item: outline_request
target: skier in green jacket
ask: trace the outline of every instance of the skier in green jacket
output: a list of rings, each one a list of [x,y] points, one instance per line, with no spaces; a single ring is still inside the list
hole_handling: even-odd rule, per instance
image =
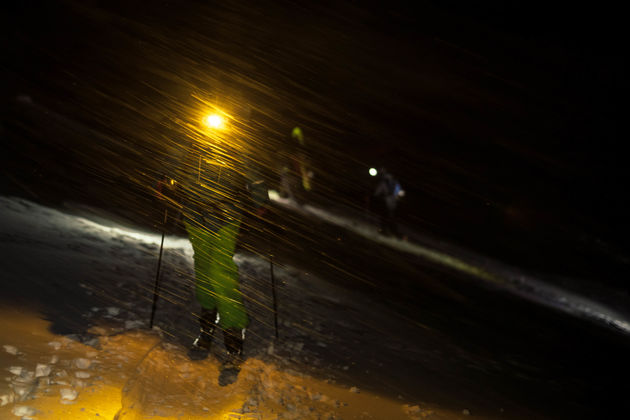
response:
[[[238,371],[241,362],[246,328],[249,322],[239,285],[238,269],[233,259],[238,235],[244,216],[249,212],[255,212],[267,199],[267,189],[260,180],[252,182],[243,149],[234,142],[242,141],[233,135],[225,134],[201,137],[180,148],[177,164],[176,176],[166,184],[174,186],[181,210],[181,219],[190,239],[194,252],[195,296],[201,306],[200,331],[189,351],[189,357],[194,360],[205,359],[208,355],[217,325],[223,332],[224,343],[228,356],[224,368]],[[218,130],[223,118],[216,115],[208,117],[207,123]]]

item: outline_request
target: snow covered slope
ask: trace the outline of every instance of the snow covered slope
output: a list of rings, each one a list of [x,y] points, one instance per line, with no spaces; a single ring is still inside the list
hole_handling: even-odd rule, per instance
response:
[[[0,268],[2,275],[2,300],[0,304],[0,366],[7,374],[0,386],[0,418],[110,418],[118,412],[119,420],[153,415],[163,418],[278,418],[389,418],[393,419],[460,418],[471,412],[478,417],[544,418],[525,407],[461,375],[466,369],[496,377],[506,371],[529,382],[541,372],[536,363],[506,356],[504,360],[483,359],[469,346],[415,319],[408,318],[374,298],[340,287],[297,266],[273,264],[278,288],[280,340],[275,342],[270,282],[270,260],[242,251],[235,256],[242,278],[242,288],[252,320],[245,347],[246,362],[237,383],[222,391],[216,386],[219,363],[224,354],[221,339],[217,338],[212,357],[200,364],[185,359],[185,347],[196,333],[195,315],[198,311],[192,291],[192,250],[186,238],[167,237],[155,331],[147,331],[161,235],[126,227],[96,216],[85,218],[16,198],[0,197]],[[548,285],[517,270],[444,244],[417,244],[380,236],[371,225],[310,206],[298,207],[275,198],[276,204],[355,232],[372,241],[462,273],[484,285],[627,331],[627,319],[596,301]]]
[[[601,284],[593,294],[585,290],[579,291],[580,287],[578,279],[563,279],[564,287],[558,287],[544,280],[544,275],[536,276],[519,269],[446,243],[424,238],[422,244],[379,234],[377,227],[362,220],[310,205],[299,206],[290,199],[281,198],[275,191],[270,191],[270,198],[276,203],[308,216],[315,217],[353,232],[367,239],[405,253],[425,259],[437,265],[464,273],[488,286],[518,295],[527,300],[596,322],[626,334],[630,334],[630,314],[627,310],[630,300],[627,293],[610,289]]]
[[[0,246],[3,299],[0,306],[0,366],[6,377],[0,384],[0,418],[75,419],[114,418],[122,419],[157,418],[265,419],[270,418],[314,419],[389,418],[393,419],[460,418],[471,406],[448,408],[404,397],[405,392],[393,386],[384,396],[364,389],[361,383],[347,383],[369,363],[375,370],[370,381],[382,388],[381,379],[396,380],[376,370],[387,371],[395,353],[400,358],[433,357],[430,350],[404,349],[404,342],[395,338],[424,331],[422,327],[403,322],[380,304],[325,282],[294,267],[273,267],[279,286],[280,341],[275,343],[269,285],[269,261],[248,253],[235,256],[243,278],[243,289],[252,318],[245,350],[247,360],[236,384],[221,389],[217,385],[218,368],[222,355],[222,342],[217,339],[213,357],[201,363],[187,361],[183,344],[190,342],[196,327],[192,313],[197,312],[191,286],[192,250],[186,239],[167,237],[163,276],[164,283],[158,306],[155,332],[147,330],[160,235],[141,232],[108,223],[102,224],[17,198],[0,197]],[[370,352],[355,348],[360,342],[375,343]],[[373,353],[381,354],[384,360],[375,360]],[[380,339],[387,330],[388,340]]]

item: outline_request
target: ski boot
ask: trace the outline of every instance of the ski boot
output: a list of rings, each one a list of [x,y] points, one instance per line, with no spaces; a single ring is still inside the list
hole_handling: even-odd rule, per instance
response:
[[[242,356],[245,333],[245,329],[237,329],[232,328],[223,330],[225,348],[227,352],[227,359],[222,363],[219,379],[219,385],[222,386],[233,384],[236,380],[240,371],[243,360]]]
[[[209,310],[202,308],[201,316],[199,317],[200,327],[200,332],[198,336],[194,341],[188,352],[188,355],[191,360],[203,360],[208,356],[212,342],[215,329],[216,329],[216,323],[217,310]]]

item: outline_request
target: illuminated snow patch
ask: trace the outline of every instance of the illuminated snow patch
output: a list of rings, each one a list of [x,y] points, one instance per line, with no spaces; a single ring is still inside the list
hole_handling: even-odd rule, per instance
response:
[[[7,197],[0,197],[0,231],[15,238],[23,238],[30,237],[36,239],[46,239],[63,237],[69,239],[78,239],[89,240],[89,235],[94,235],[103,240],[110,242],[115,239],[130,240],[145,244],[160,246],[162,235],[158,233],[153,233],[130,229],[122,226],[107,226],[86,218],[72,215],[19,198]],[[174,236],[165,236],[164,247],[168,249],[181,249],[187,255],[192,255],[192,248],[188,239]]]
[[[81,217],[75,217],[75,222],[80,225],[96,230],[103,233],[109,234],[110,237],[124,237],[133,239],[146,244],[159,245],[161,244],[161,234],[150,233],[132,230],[120,227],[111,227],[100,224]],[[192,255],[192,247],[188,239],[175,236],[166,235],[164,241],[164,248],[189,250]]]

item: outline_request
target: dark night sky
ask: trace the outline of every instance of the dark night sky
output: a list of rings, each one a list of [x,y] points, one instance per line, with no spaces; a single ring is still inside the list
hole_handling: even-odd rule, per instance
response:
[[[452,1],[414,3],[394,2],[272,2],[268,4],[235,2],[130,2],[17,2],[4,11],[3,61],[5,109],[9,109],[16,94],[26,92],[41,104],[136,148],[142,154],[178,129],[167,122],[182,119],[191,105],[190,93],[214,91],[219,84],[242,90],[259,111],[268,137],[278,140],[296,120],[309,129],[322,183],[334,185],[333,197],[360,205],[369,184],[364,172],[368,164],[385,164],[399,175],[408,192],[408,201],[401,206],[401,219],[420,228],[496,254],[508,244],[523,263],[523,250],[543,243],[552,248],[572,243],[567,262],[581,251],[617,259],[626,252],[628,227],[624,199],[628,175],[620,140],[625,138],[621,105],[627,82],[620,12],[606,5],[536,2],[486,2],[482,5]],[[67,158],[87,162],[98,148],[68,154]],[[14,144],[11,153],[25,152]]]

